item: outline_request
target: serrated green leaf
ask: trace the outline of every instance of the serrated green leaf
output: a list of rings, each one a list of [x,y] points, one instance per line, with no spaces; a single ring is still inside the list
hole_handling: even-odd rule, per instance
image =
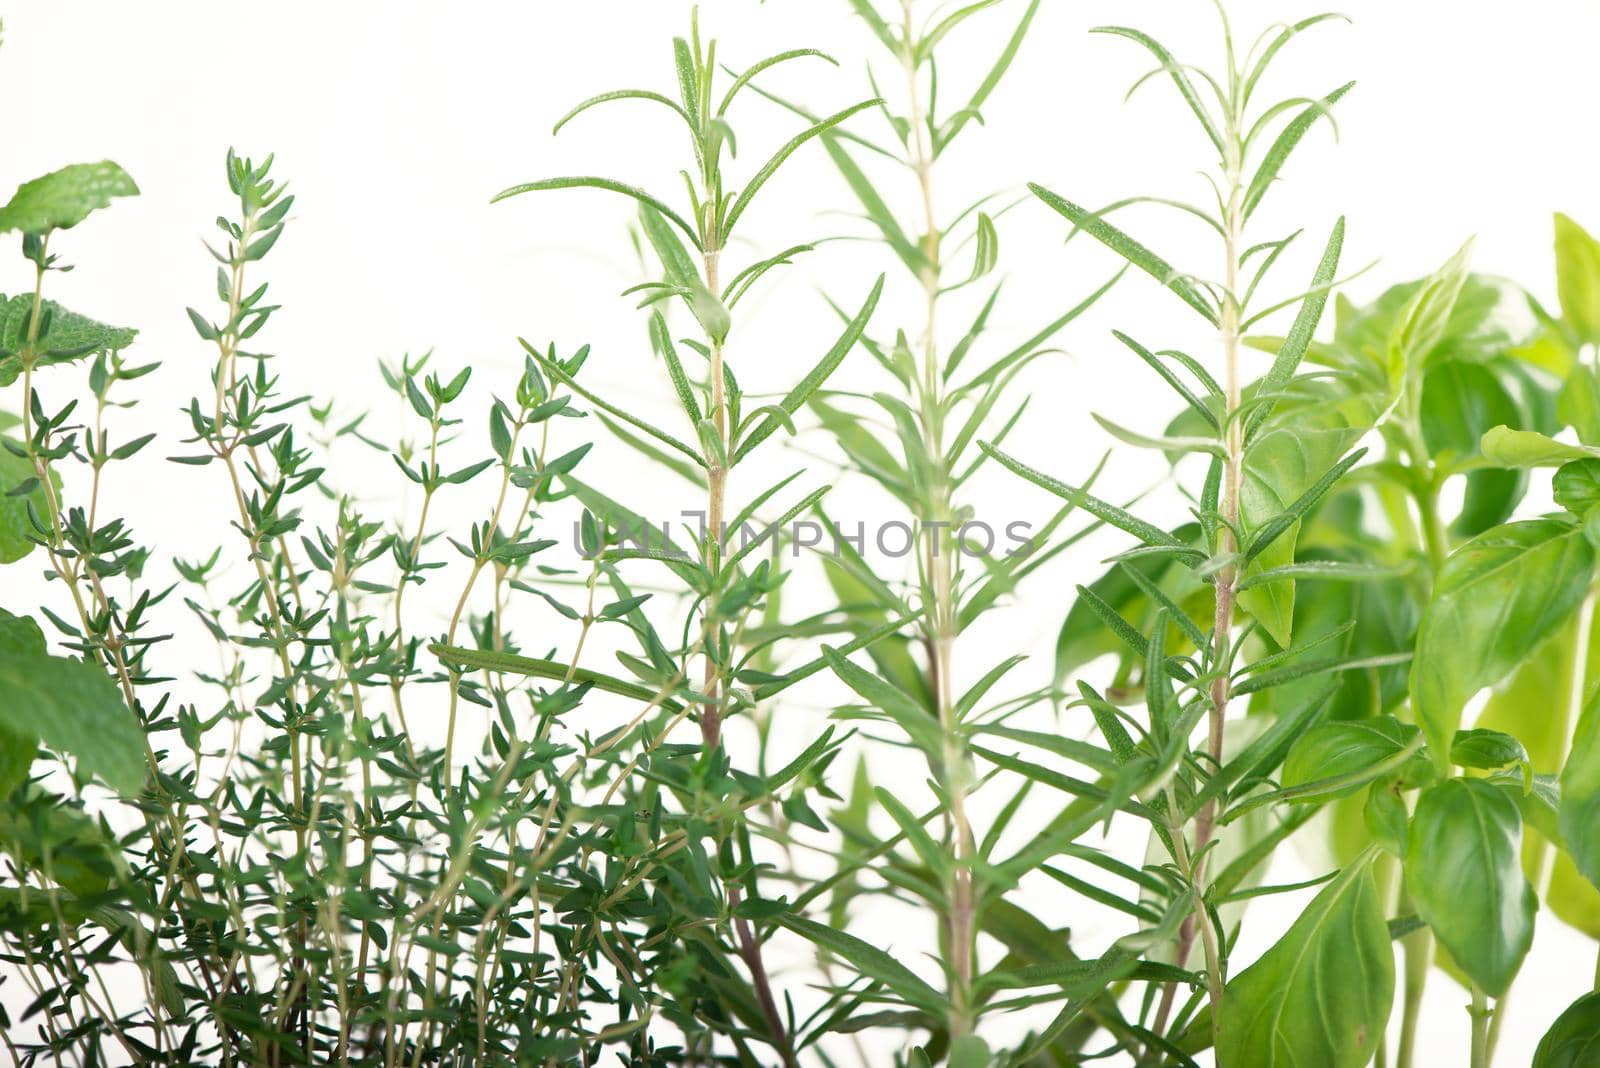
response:
[[[95,776],[125,796],[135,796],[143,785],[146,769],[144,732],[110,677],[97,665],[35,651],[23,651],[9,645],[0,648],[0,726],[16,735],[37,737],[47,747],[72,757],[83,774]]]
[[[138,195],[138,187],[122,168],[111,160],[95,163],[73,164],[22,184],[0,212],[0,232],[19,231],[30,234],[41,234],[53,229],[68,229],[78,224],[94,211],[108,206],[113,198]]]

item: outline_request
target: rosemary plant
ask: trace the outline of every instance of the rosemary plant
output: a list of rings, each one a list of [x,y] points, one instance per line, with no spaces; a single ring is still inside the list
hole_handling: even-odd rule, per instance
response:
[[[1133,1029],[1148,1062],[1160,1063],[1171,1050],[1214,1045],[1221,1064],[1267,1064],[1283,1056],[1314,1063],[1361,1064],[1370,1059],[1386,1018],[1392,973],[1368,850],[1344,868],[1272,951],[1229,981],[1230,932],[1219,927],[1219,909],[1264,854],[1252,850],[1219,872],[1210,868],[1220,826],[1254,803],[1249,789],[1275,771],[1289,743],[1324,711],[1321,696],[1279,712],[1272,725],[1225,760],[1230,708],[1239,696],[1267,693],[1286,676],[1273,669],[1300,649],[1292,644],[1298,526],[1364,453],[1350,451],[1377,413],[1320,402],[1316,377],[1296,377],[1335,278],[1345,224],[1336,224],[1305,292],[1261,306],[1259,286],[1296,236],[1253,241],[1246,226],[1304,135],[1350,87],[1344,85],[1320,99],[1260,105],[1256,95],[1264,72],[1294,36],[1330,15],[1270,30],[1241,55],[1223,15],[1224,67],[1217,76],[1181,62],[1143,31],[1114,26],[1101,31],[1129,39],[1153,55],[1159,65],[1150,77],[1169,77],[1217,155],[1214,208],[1176,203],[1220,238],[1220,272],[1214,277],[1181,271],[1107,220],[1111,211],[1148,201],[1138,197],[1092,212],[1040,185],[1031,187],[1041,201],[1162,285],[1215,331],[1220,363],[1215,374],[1193,357],[1117,332],[1118,344],[1149,366],[1188,408],[1169,434],[1147,435],[1099,420],[1117,439],[1178,458],[1204,457],[1206,475],[1193,499],[1196,525],[1167,530],[1033,469],[986,443],[984,448],[1015,472],[1134,536],[1139,543],[1096,588],[1080,587],[1080,606],[1128,645],[1138,667],[1111,693],[1079,680],[1080,706],[1089,708],[1122,770],[1121,801],[1147,822],[1169,861],[1163,899],[1183,912],[1170,961],[1185,969],[1198,941],[1205,987],[1179,1005],[1180,981],[1159,982],[1144,1000]],[[1247,381],[1243,332],[1269,314],[1298,304],[1298,312],[1263,378]],[[1348,991],[1322,998],[1314,987],[1318,970],[1347,967]],[[1146,626],[1135,626],[1105,593],[1113,585],[1148,608]],[[1201,619],[1173,593],[1188,584],[1187,574],[1210,588]],[[1330,674],[1349,663],[1295,664],[1290,677]],[[1116,700],[1141,695],[1147,718],[1131,724]],[[1203,722],[1205,742],[1191,753],[1190,735]],[[1245,639],[1254,636],[1266,647],[1255,657]]]
[[[1073,510],[1064,506],[1022,546],[995,547],[1003,540],[960,499],[961,490],[986,463],[974,442],[984,432],[1003,440],[1028,407],[1021,377],[1055,336],[1109,288],[1110,281],[1012,346],[986,357],[986,327],[1000,297],[999,284],[965,308],[961,300],[996,269],[1000,250],[993,195],[953,212],[940,206],[938,176],[960,134],[973,128],[1020,51],[1039,7],[1037,0],[1010,6],[1010,30],[998,54],[948,114],[936,111],[942,46],[970,31],[969,20],[998,5],[980,3],[949,10],[905,0],[887,14],[864,0],[851,2],[901,88],[879,106],[883,135],[834,130],[823,136],[829,156],[911,292],[920,314],[911,324],[863,343],[889,377],[891,392],[820,394],[811,404],[851,469],[869,478],[916,522],[917,566],[910,599],[860,557],[832,556],[822,561],[837,596],[853,609],[855,631],[864,636],[914,603],[915,627],[907,634],[879,638],[868,649],[876,674],[834,655],[833,669],[867,704],[850,716],[887,719],[927,761],[943,834],[934,839],[897,791],[878,786],[870,797],[900,832],[887,841],[872,837],[856,804],[846,831],[859,852],[842,860],[839,878],[853,878],[865,858],[888,863],[885,888],[938,915],[944,988],[932,1012],[922,983],[887,981],[889,997],[914,1011],[932,1034],[911,1057],[983,1065],[996,1056],[976,1030],[985,1011],[1013,1012],[1039,998],[1019,991],[1053,985],[1054,935],[1007,898],[1021,875],[1049,860],[1076,832],[1056,826],[1012,856],[1000,856],[1001,838],[1034,785],[1062,788],[1048,768],[979,743],[1018,741],[1059,757],[1071,744],[1053,736],[1008,725],[1012,716],[1045,698],[1039,689],[994,702],[988,695],[1025,659],[1018,655],[977,671],[960,665],[960,635],[1018,588],[1023,579],[1072,543],[1070,538],[1047,543]],[[997,773],[1011,779],[1019,792],[992,827],[975,826],[968,799]],[[1008,954],[987,963],[977,954],[980,931],[999,939]],[[941,316],[955,312],[968,324],[952,345],[940,336]],[[834,899],[839,920],[850,895]],[[893,83],[873,77],[874,91]]]
[[[747,406],[729,346],[743,296],[769,272],[812,248],[797,245],[734,269],[722,257],[757,195],[793,152],[877,102],[860,102],[807,125],[783,144],[737,189],[726,184],[724,166],[736,143],[729,107],[756,88],[754,79],[781,63],[829,58],[811,48],[782,52],[734,73],[719,93],[716,41],[702,41],[696,21],[690,37],[673,41],[679,99],[641,88],[608,92],[582,102],[556,124],[557,130],[595,105],[637,99],[669,109],[687,133],[693,172],[686,172],[688,209],[679,214],[661,198],[609,178],[547,178],[507,189],[497,200],[533,191],[589,187],[621,193],[640,203],[639,226],[659,265],[659,276],[629,291],[644,294],[650,343],[686,420],[690,442],[584,389],[553,365],[541,365],[591,404],[624,443],[703,493],[703,522],[691,551],[679,548],[661,523],[658,544],[648,542],[653,523],[594,487],[566,480],[601,532],[595,564],[619,590],[626,589],[618,564],[629,562],[668,573],[685,594],[686,611],[666,632],[684,636],[674,645],[662,639],[631,597],[612,607],[638,635],[645,659],[621,658],[638,681],[610,680],[612,692],[654,695],[640,716],[643,746],[634,760],[642,776],[620,776],[609,789],[625,802],[618,811],[651,813],[649,846],[638,877],[659,866],[683,896],[681,913],[658,934],[671,933],[695,916],[711,922],[691,940],[704,957],[695,972],[678,976],[677,1003],[667,1017],[687,1034],[691,1056],[710,1056],[724,1039],[747,1061],[754,1039],[789,1066],[814,1038],[788,998],[781,1007],[764,961],[763,944],[781,922],[804,929],[810,925],[760,889],[761,861],[752,840],[792,822],[825,829],[804,798],[838,750],[831,728],[778,770],[769,770],[766,730],[759,730],[755,764],[742,771],[724,740],[724,722],[739,714],[763,723],[762,703],[826,665],[822,655],[781,675],[769,670],[786,629],[778,623],[778,594],[787,576],[781,553],[784,526],[817,505],[829,487],[794,496],[795,471],[745,498],[730,495],[731,478],[742,461],[781,430],[794,431],[794,417],[854,348],[880,299],[881,277],[824,356],[774,404]],[[569,665],[444,647],[437,650],[451,664],[570,679],[580,667],[581,639]],[[686,718],[698,722],[700,745],[687,749],[668,740],[673,728]],[[675,305],[687,310],[699,333],[676,339],[666,313]],[[687,369],[678,346],[704,362]],[[847,643],[845,651],[870,643],[876,634]],[[584,678],[608,687],[592,669]]]

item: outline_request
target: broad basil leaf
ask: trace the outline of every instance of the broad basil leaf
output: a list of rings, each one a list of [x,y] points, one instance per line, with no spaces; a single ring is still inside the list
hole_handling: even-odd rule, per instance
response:
[[[1532,943],[1537,902],[1520,864],[1522,819],[1517,807],[1500,789],[1481,779],[1452,779],[1423,791],[1411,822],[1404,865],[1406,885],[1421,918],[1427,922],[1461,970],[1494,998],[1505,994]]]
[[[1460,766],[1485,769],[1495,769],[1527,761],[1528,755],[1522,743],[1516,737],[1501,731],[1484,728],[1457,730],[1452,743],[1450,753],[1451,762]]]
[[[1506,426],[1495,426],[1485,433],[1481,442],[1482,453],[1490,462],[1509,467],[1523,467],[1560,466],[1572,461],[1600,456],[1600,449],[1588,446],[1576,446],[1557,441],[1544,433],[1512,429]]]
[[[1322,723],[1310,730],[1293,745],[1284,764],[1281,784],[1285,787],[1301,786],[1319,780],[1356,774],[1400,753],[1418,734],[1416,726],[1402,723],[1392,716],[1384,715],[1361,720]],[[1350,795],[1367,784],[1358,782],[1343,789],[1317,795],[1316,800],[1322,801]]]
[[[1370,873],[1371,853],[1345,869],[1317,895],[1281,939],[1255,963],[1228,982],[1219,1014],[1218,1065],[1222,1068],[1294,1068],[1315,1065],[1319,1068],[1363,1068],[1370,1060],[1383,1033],[1391,1009],[1394,984],[1393,952],[1378,891]]]
[[[1557,287],[1563,318],[1580,343],[1600,343],[1600,244],[1576,222],[1564,214],[1556,213],[1554,220]]]
[[[1600,440],[1600,378],[1590,366],[1576,365],[1570,371],[1558,394],[1557,411],[1561,422],[1574,428],[1580,441],[1591,446]]]
[[[1439,574],[1434,595],[1423,616],[1410,676],[1413,705],[1441,771],[1447,771],[1449,748],[1466,701],[1483,688],[1507,676],[1571,615],[1586,593],[1594,570],[1594,552],[1579,526],[1565,520],[1545,519],[1506,524],[1474,539],[1452,553]]]
[[[1581,716],[1572,739],[1571,750],[1560,776],[1559,828],[1576,867],[1592,882],[1600,887],[1600,694],[1590,699]]]
[[[1424,368],[1445,360],[1483,362],[1512,350],[1527,331],[1526,295],[1519,287],[1488,276],[1469,273],[1464,279],[1440,330],[1425,351],[1412,353]],[[1332,349],[1376,367],[1386,367],[1389,347],[1397,338],[1403,316],[1428,279],[1395,285],[1370,304],[1358,307],[1341,298],[1335,302],[1336,329]]]
[[[1424,441],[1431,455],[1445,461],[1446,469],[1481,456],[1480,439],[1493,427],[1503,425],[1525,430],[1525,421],[1519,406],[1489,365],[1451,360],[1435,364],[1424,372],[1420,411]],[[1508,519],[1527,488],[1528,476],[1521,468],[1482,468],[1466,473],[1466,491],[1461,512],[1451,524],[1458,534],[1471,536]]]
[[[1304,376],[1292,382],[1245,451],[1241,492],[1241,517],[1246,530],[1253,532],[1280,514],[1322,478],[1368,431],[1381,408],[1377,394],[1352,392],[1345,384]],[[1257,619],[1280,648],[1290,645],[1294,614],[1295,582],[1285,579],[1258,585],[1239,593],[1239,605]],[[1300,525],[1298,521],[1255,558],[1245,570],[1246,577],[1293,562]]]
[[[1567,750],[1568,730],[1561,715],[1552,713],[1552,695],[1567,695],[1571,684],[1578,617],[1576,613],[1553,636],[1545,641],[1505,683],[1492,692],[1477,720],[1477,727],[1499,729],[1515,735],[1525,745],[1538,782],[1559,773]],[[1543,896],[1544,903],[1561,921],[1600,939],[1600,890],[1579,873],[1567,851],[1558,850],[1548,871],[1549,885]],[[1531,880],[1550,859],[1544,856],[1545,843],[1535,836],[1524,835],[1523,868]],[[1593,629],[1586,661],[1590,679],[1600,670],[1600,628]],[[1521,795],[1523,786],[1521,774],[1507,772],[1515,777],[1517,795]],[[1552,818],[1549,831],[1557,829]]]
[[[1583,459],[1566,463],[1557,470],[1553,478],[1553,492],[1555,501],[1574,515],[1581,517],[1592,507],[1600,503],[1600,459]]]
[[[1087,587],[1142,632],[1147,634],[1157,608],[1125,569],[1135,569],[1179,604],[1191,609],[1203,628],[1210,625],[1211,598],[1208,585],[1166,556],[1144,556],[1113,566]],[[1126,651],[1126,646],[1112,633],[1089,606],[1077,598],[1070,607],[1057,638],[1055,658],[1055,678],[1058,686],[1074,671],[1103,654]],[[1199,524],[1189,523],[1172,530],[1173,536],[1185,544],[1194,544],[1200,536]],[[1187,640],[1174,624],[1167,634],[1168,652],[1185,649]]]
[[[1580,997],[1561,1014],[1542,1038],[1534,1054],[1531,1068],[1597,1068],[1600,1064],[1600,992],[1591,992]]]

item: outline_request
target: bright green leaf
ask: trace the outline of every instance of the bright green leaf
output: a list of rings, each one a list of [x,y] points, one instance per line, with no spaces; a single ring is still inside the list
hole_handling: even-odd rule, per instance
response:
[[[1381,1039],[1391,1010],[1394,981],[1393,955],[1382,902],[1370,871],[1371,853],[1350,865],[1321,890],[1285,934],[1261,959],[1228,981],[1218,1018],[1217,1064],[1222,1068],[1365,1068]]]
[[[73,164],[22,184],[0,212],[0,232],[17,231],[40,235],[52,229],[68,229],[81,222],[94,211],[108,206],[113,198],[137,195],[140,190],[120,165],[108,160],[95,163]]]
[[[1492,997],[1504,995],[1533,941],[1536,899],[1519,863],[1523,821],[1516,805],[1501,791],[1482,779],[1451,779],[1426,789],[1419,799],[1410,827],[1404,866],[1406,885],[1420,917],[1427,922],[1458,966]]]
[[[1508,524],[1483,534],[1457,549],[1446,561],[1421,622],[1410,679],[1413,705],[1440,771],[1449,771],[1449,750],[1464,704],[1479,690],[1507,676],[1569,617],[1588,591],[1596,555],[1578,525],[1563,520],[1543,519]]]

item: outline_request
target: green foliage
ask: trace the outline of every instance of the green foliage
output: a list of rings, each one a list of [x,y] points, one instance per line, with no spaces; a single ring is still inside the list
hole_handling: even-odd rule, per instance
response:
[[[1540,1041],[1531,1064],[1533,1068],[1591,1068],[1600,1062],[1600,993],[1588,993],[1579,998],[1561,1014]]]
[[[0,207],[0,232],[19,231],[31,235],[44,235],[55,229],[69,229],[84,221],[92,212],[110,206],[112,199],[137,195],[139,191],[131,177],[117,164],[108,160],[96,163],[74,164],[22,184],[4,207]]]
[[[47,747],[72,756],[83,776],[95,776],[129,797],[137,794],[145,776],[144,735],[114,683],[98,665],[45,653],[43,638],[31,620],[0,616],[0,625],[7,629],[32,626],[38,641],[29,648],[20,648],[21,643],[8,640],[0,651],[0,723],[13,746],[22,740],[40,739]]]
[[[1569,330],[1572,341],[1578,344],[1600,344],[1600,245],[1578,222],[1559,212],[1554,216],[1556,281],[1563,323]]]
[[[1536,898],[1520,867],[1522,817],[1513,801],[1489,783],[1476,779],[1455,779],[1435,784],[1420,795],[1411,824],[1404,862],[1407,888],[1422,920],[1426,921],[1463,971],[1493,997],[1505,993],[1532,944]]]
[[[1585,595],[1594,571],[1594,550],[1578,525],[1566,520],[1548,519],[1510,523],[1482,534],[1454,552],[1440,571],[1434,593],[1421,621],[1411,673],[1411,693],[1418,720],[1426,733],[1441,771],[1448,771],[1449,746],[1467,699],[1485,686],[1503,679],[1574,611]]]
[[[14,563],[26,556],[35,547],[33,526],[29,516],[43,514],[47,509],[46,494],[21,443],[12,438],[0,436],[0,564]]]
[[[1595,886],[1600,886],[1600,699],[1590,698],[1574,728],[1570,752],[1560,774],[1560,830],[1562,841],[1577,867]]]
[[[0,303],[0,564],[42,573],[40,601],[0,605],[0,942],[24,1012],[0,1011],[7,1048],[24,1063],[836,1065],[1189,1065],[1414,1066],[1422,989],[1435,963],[1472,988],[1462,1044],[1484,1068],[1540,907],[1600,938],[1600,652],[1595,583],[1600,511],[1600,245],[1566,215],[1555,217],[1555,314],[1510,283],[1472,273],[1472,242],[1362,304],[1344,296],[1345,219],[1308,219],[1317,243],[1272,229],[1278,182],[1316,178],[1303,163],[1352,85],[1264,101],[1265,74],[1332,14],[1272,27],[1241,50],[1223,13],[1221,64],[1204,68],[1137,27],[1100,30],[1140,56],[1214,162],[1197,202],[1134,195],[1094,209],[1062,195],[1084,175],[994,175],[978,141],[1013,67],[1031,61],[1038,0],[846,2],[872,54],[865,83],[841,90],[832,58],[801,46],[733,67],[692,17],[656,87],[608,90],[567,109],[552,132],[623,101],[682,139],[639,185],[604,176],[535,177],[494,197],[585,188],[623,196],[635,229],[637,358],[519,337],[521,368],[501,382],[434,353],[379,362],[384,419],[305,394],[319,381],[296,352],[272,353],[267,275],[296,203],[267,159],[225,155],[228,210],[216,219],[214,299],[185,310],[210,367],[177,352],[194,389],[175,426],[137,410],[137,335],[54,303],[63,253],[92,250],[89,215],[139,191],[115,163],[74,165],[22,185],[0,214],[34,283]],[[1058,386],[1032,377],[1064,343],[1130,362],[1172,393],[1145,426],[1093,417],[1119,447],[1085,471],[1029,455],[1011,436],[1030,418],[1059,434]],[[148,475],[123,466],[159,439],[172,462],[160,499],[214,500],[215,553],[169,563],[103,490]],[[1109,262],[1056,307],[1014,308],[1011,227],[1025,217]],[[876,281],[808,304],[744,298],[841,239]],[[837,534],[834,482],[911,521],[902,569],[847,538],[802,539],[799,523]],[[1171,337],[1084,333],[1080,321],[1114,285],[1193,311]],[[1015,600],[1060,608],[1054,665],[979,657]],[[776,360],[743,342],[753,316],[832,315],[821,350]],[[1031,510],[1028,552],[962,552],[981,499]],[[1555,1020],[1535,1064],[1589,1064],[1598,1009],[1585,995]],[[706,524],[660,528],[638,486],[659,469]],[[767,240],[768,207],[784,196],[846,231]],[[797,191],[773,180],[801,152],[829,162],[838,183]],[[1094,535],[1110,545],[1080,586],[1044,568]],[[1153,494],[1124,467],[1122,447],[1159,451],[1171,482]],[[1299,883],[1265,882],[1295,846],[1335,858]],[[1288,928],[1262,932],[1256,897],[1301,894]],[[947,188],[1027,186],[1032,196],[946,205]],[[349,452],[380,452],[388,479],[346,476]],[[1217,241],[1211,258],[1175,256],[1181,225]],[[953,58],[983,27],[992,43],[970,72]],[[604,435],[629,458],[608,468],[588,459]],[[841,97],[818,114],[793,101],[816,91]]]
[[[1314,1064],[1338,1068],[1361,1068],[1371,1060],[1388,1020],[1394,986],[1394,963],[1379,893],[1371,874],[1371,857],[1353,862],[1320,891],[1286,933],[1260,959],[1230,980],[1221,1005],[1217,1051],[1219,1064],[1269,1067]]]

